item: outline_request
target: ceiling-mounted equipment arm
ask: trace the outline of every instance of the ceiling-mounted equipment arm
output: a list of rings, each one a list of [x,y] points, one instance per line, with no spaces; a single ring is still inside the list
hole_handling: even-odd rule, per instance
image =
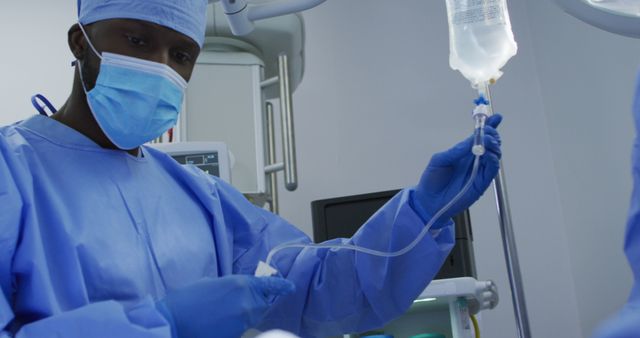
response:
[[[295,13],[316,7],[327,0],[279,0],[257,5],[249,5],[248,0],[221,0],[221,3],[233,34],[238,35],[245,35],[253,31],[254,28],[253,21]]]
[[[249,7],[249,20],[254,21],[279,16],[300,12],[313,8],[325,2],[327,0],[279,0],[266,4],[253,6]]]
[[[634,38],[640,38],[640,6],[633,0],[611,0],[607,1],[585,0],[554,0],[565,12],[589,24],[604,30],[617,34]]]

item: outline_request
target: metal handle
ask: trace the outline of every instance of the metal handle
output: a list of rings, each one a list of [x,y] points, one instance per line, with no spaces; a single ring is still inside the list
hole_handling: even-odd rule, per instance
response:
[[[275,125],[273,107],[272,103],[268,102],[266,105],[266,113],[267,135],[267,139],[268,147],[267,151],[268,155],[268,165],[272,165],[276,164]],[[270,201],[270,207],[272,213],[279,214],[279,208],[277,184],[277,172],[273,171],[275,172],[268,173],[270,189],[271,200]]]
[[[298,185],[297,176],[297,164],[295,146],[295,140],[293,116],[292,105],[292,97],[290,87],[290,83],[288,67],[288,58],[285,53],[281,53],[278,58],[279,64],[280,107],[281,113],[282,139],[282,143],[284,155],[284,170],[285,186],[287,190],[292,191],[296,190]]]
[[[497,176],[494,181],[494,189],[498,214],[500,222],[500,226],[507,269],[510,285],[518,335],[521,338],[530,338],[531,335],[520,268],[512,222],[511,212],[508,198],[505,178],[504,167],[501,161],[500,169]],[[489,101],[489,116],[493,115],[493,108],[490,90],[487,85],[484,89],[486,97]]]

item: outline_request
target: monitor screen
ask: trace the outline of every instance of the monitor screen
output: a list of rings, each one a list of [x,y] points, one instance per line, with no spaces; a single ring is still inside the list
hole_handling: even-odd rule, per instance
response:
[[[211,152],[207,153],[201,153],[186,155],[176,155],[172,156],[176,161],[182,164],[191,164],[196,166],[208,174],[218,177],[220,176],[219,161],[217,152]]]
[[[314,241],[318,243],[337,238],[349,238],[379,209],[401,190],[390,190],[386,191],[320,200],[311,202],[312,210]],[[475,264],[473,252],[471,226],[469,212],[466,210],[454,218],[456,230],[456,244],[436,278],[476,277]]]

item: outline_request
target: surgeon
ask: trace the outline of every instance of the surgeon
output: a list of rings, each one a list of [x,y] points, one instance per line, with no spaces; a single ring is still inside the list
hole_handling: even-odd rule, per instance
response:
[[[276,277],[253,278],[254,269],[273,247],[285,243],[311,243],[308,237],[281,218],[251,204],[233,187],[192,167],[178,165],[170,156],[142,145],[173,127],[205,35],[207,0],[83,0],[79,2],[79,20],[68,31],[68,45],[75,59],[73,88],[66,103],[51,117],[40,114],[0,130],[0,338],[156,337],[161,338],[240,337],[248,328],[286,330],[304,337],[322,337],[377,328],[405,311],[433,278],[454,244],[452,216],[473,204],[487,188],[499,169],[500,139],[495,129],[502,119],[497,115],[490,118],[485,131],[487,153],[481,157],[479,173],[472,187],[450,211],[441,217],[415,249],[398,258],[380,258],[345,250],[291,249],[276,254],[271,265],[279,271]],[[367,222],[353,238],[334,241],[386,251],[398,250],[413,240],[433,214],[454,197],[469,178],[474,157],[471,153],[472,139],[468,139],[433,157],[416,186],[399,193]]]
[[[632,154],[632,162],[633,186],[630,209],[627,222],[624,247],[625,252],[634,276],[634,285],[627,303],[618,313],[600,326],[594,337],[599,338],[635,338],[640,337],[640,72],[637,81],[633,109],[633,113],[636,129],[636,136],[634,142]]]

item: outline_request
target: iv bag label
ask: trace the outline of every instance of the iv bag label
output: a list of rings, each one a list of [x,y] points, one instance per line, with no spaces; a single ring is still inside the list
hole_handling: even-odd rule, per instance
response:
[[[500,24],[505,24],[505,19],[503,6],[506,5],[504,0],[453,0],[453,14],[452,23],[455,25],[465,25],[481,23],[485,25]]]

